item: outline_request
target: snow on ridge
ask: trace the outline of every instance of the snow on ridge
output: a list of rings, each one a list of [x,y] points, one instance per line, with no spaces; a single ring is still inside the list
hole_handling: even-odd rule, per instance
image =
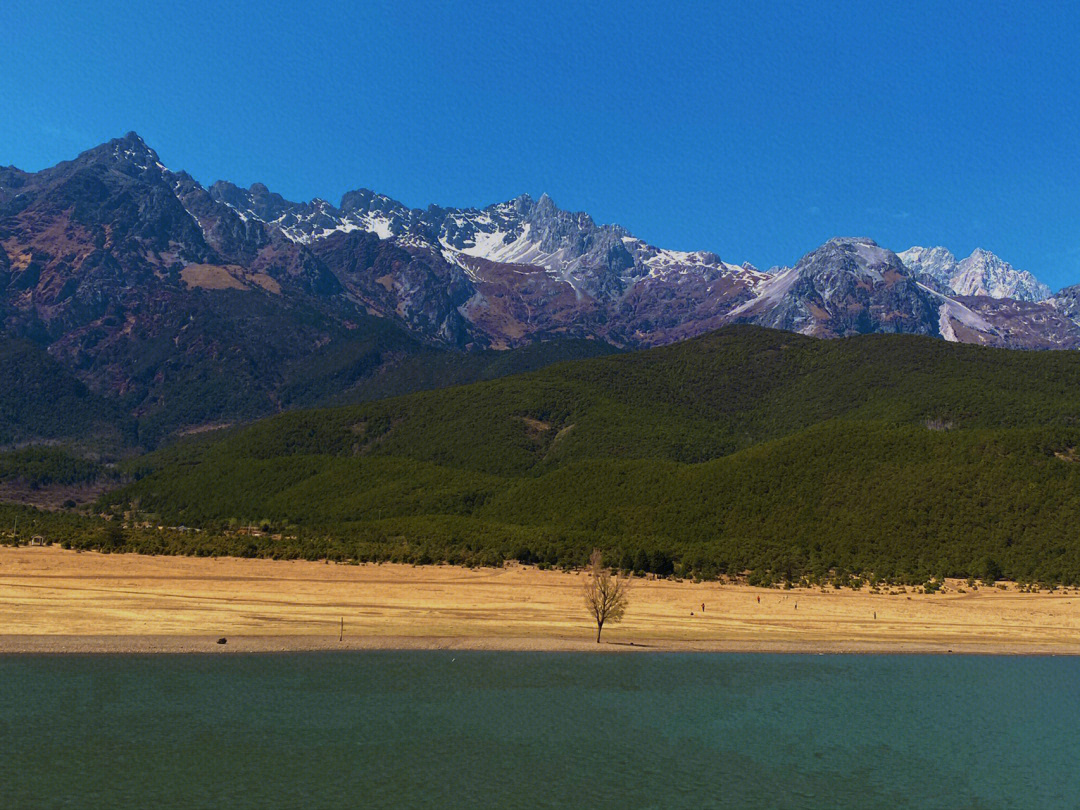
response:
[[[494,262],[505,264],[518,264],[542,267],[553,272],[566,271],[565,249],[561,248],[555,251],[544,251],[538,242],[532,240],[532,225],[527,223],[523,226],[521,234],[508,243],[505,239],[512,234],[500,229],[489,231],[477,231],[473,237],[473,244],[459,249],[464,254]]]
[[[916,282],[918,287],[941,300],[939,308],[939,330],[945,340],[953,342],[959,342],[951,323],[950,319],[954,319],[971,328],[986,333],[995,333],[993,326],[983,317],[960,302],[936,291],[921,282]]]
[[[751,310],[761,303],[779,303],[799,279],[801,275],[795,266],[781,270],[775,274],[771,275],[758,271],[763,277],[756,286],[756,296],[732,310],[730,315],[734,316]]]
[[[386,211],[385,205],[394,201],[370,192],[358,209],[339,211],[324,200],[315,197],[309,204],[295,204],[267,223],[277,228],[284,237],[295,243],[309,244],[338,232],[367,231],[383,239],[395,238],[405,243],[407,233],[433,228],[435,245],[421,239],[425,247],[436,247],[447,261],[461,265],[458,254],[499,263],[541,267],[569,283],[580,293],[585,275],[599,269],[588,264],[598,257],[580,255],[573,236],[556,236],[552,246],[540,246],[551,238],[543,221],[534,224],[535,209],[522,203],[520,197],[481,209],[442,209],[442,216],[431,221],[419,210]],[[653,246],[615,226],[610,226],[632,257],[634,267],[618,271],[623,285],[632,285],[645,278],[682,277],[692,275],[733,275],[745,278],[752,287],[768,279],[767,273],[723,262],[713,252],[668,250]],[[593,226],[591,220],[584,214],[573,222],[583,230],[576,238],[596,238],[607,226]],[[221,200],[245,219],[262,220],[249,205],[243,210],[225,200]],[[369,204],[371,199],[383,203],[383,209]]]
[[[960,342],[956,334],[949,316],[949,308],[948,303],[942,303],[939,308],[939,322],[938,320],[939,331],[943,339],[949,342]]]
[[[374,211],[369,211],[355,219],[349,216],[342,217],[341,222],[337,227],[315,234],[315,238],[324,238],[335,232],[349,233],[357,230],[375,234],[382,240],[390,239],[394,236],[391,219]]]
[[[377,234],[380,239],[388,239],[392,237],[393,233],[390,219],[384,216],[378,216],[373,212],[369,212],[364,219],[364,225],[368,230]]]
[[[208,239],[208,235],[200,219],[185,205],[181,195],[181,184],[179,180],[173,179],[173,193],[179,203],[186,213],[192,218],[199,228],[203,236],[204,240]]]

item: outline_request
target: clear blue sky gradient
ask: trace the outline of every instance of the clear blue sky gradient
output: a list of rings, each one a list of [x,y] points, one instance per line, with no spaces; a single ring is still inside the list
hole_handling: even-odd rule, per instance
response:
[[[0,5],[0,162],[35,171],[132,129],[139,132],[171,168],[185,169],[204,184],[223,178],[245,185],[259,180],[291,199],[325,198],[335,202],[350,188],[369,187],[412,205],[487,205],[519,194],[548,192],[561,207],[589,211],[599,222],[617,222],[664,248],[714,250],[728,261],[786,265],[833,235],[866,235],[893,249],[942,243],[961,257],[981,245],[1056,287],[1080,281],[1080,11],[1074,4],[970,3],[498,3],[492,2],[268,3],[103,3],[8,0]]]

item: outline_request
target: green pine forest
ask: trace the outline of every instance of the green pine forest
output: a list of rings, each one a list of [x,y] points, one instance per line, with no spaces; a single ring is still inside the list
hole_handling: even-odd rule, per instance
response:
[[[690,577],[746,577],[754,583],[922,583],[948,576],[1080,584],[1080,353],[992,350],[915,336],[873,335],[827,341],[742,325],[667,347],[554,364],[539,371],[342,407],[290,412],[231,430],[193,437],[121,464],[122,485],[105,495],[97,508],[117,515],[111,522],[27,510],[22,520],[46,532],[52,520],[76,547],[156,552],[489,565],[512,559],[545,566],[581,566],[594,546],[624,570]],[[17,507],[3,507],[0,518],[9,522]]]

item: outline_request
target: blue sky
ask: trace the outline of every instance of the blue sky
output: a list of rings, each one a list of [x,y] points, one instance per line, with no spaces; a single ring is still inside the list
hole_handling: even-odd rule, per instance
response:
[[[369,187],[411,204],[483,205],[525,193],[547,192],[564,208],[587,211],[666,248],[716,250],[726,261],[786,265],[833,235],[866,235],[897,251],[913,244],[944,244],[961,256],[982,245],[1055,287],[1080,281],[1080,13],[1069,4],[971,3],[512,3],[471,2],[290,3],[102,3],[7,0],[0,7],[0,162],[35,171],[134,128],[171,168],[187,170],[204,184],[223,178],[245,185],[260,180],[291,199],[338,199],[348,188]]]

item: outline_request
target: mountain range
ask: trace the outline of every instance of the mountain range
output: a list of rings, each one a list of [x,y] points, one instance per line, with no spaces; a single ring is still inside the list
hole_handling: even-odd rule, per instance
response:
[[[336,207],[323,200],[292,203],[258,183],[246,189],[221,180],[206,188],[185,172],[169,170],[137,134],[130,133],[41,172],[0,167],[0,341],[18,341],[18,358],[39,356],[51,375],[69,375],[59,386],[90,401],[105,401],[139,426],[143,446],[175,434],[301,406],[370,398],[515,371],[563,359],[671,343],[731,324],[750,323],[824,338],[875,332],[923,334],[958,342],[1028,349],[1080,349],[1080,287],[1053,294],[1034,277],[981,249],[961,261],[941,246],[892,252],[865,238],[834,238],[789,267],[762,271],[746,263],[728,263],[711,251],[674,251],[651,245],[617,225],[598,225],[587,214],[563,211],[548,197],[523,196],[483,208],[411,208],[364,188],[347,193]],[[54,437],[0,412],[0,443]]]

